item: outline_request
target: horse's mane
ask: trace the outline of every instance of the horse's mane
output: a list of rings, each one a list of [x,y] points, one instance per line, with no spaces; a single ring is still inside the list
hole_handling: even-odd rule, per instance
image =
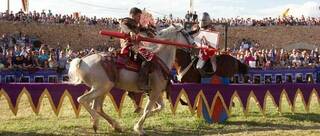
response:
[[[181,29],[182,29],[184,28],[180,25],[172,25],[166,28],[161,30],[156,37],[160,39],[172,40],[171,39],[173,38],[172,33],[179,31]],[[160,44],[152,44],[148,47],[151,47],[154,53],[156,53],[160,51],[161,50],[163,49],[161,48],[167,47]]]
[[[171,33],[172,33],[180,30],[184,28],[180,25],[170,25],[170,26],[166,28],[161,30],[158,35],[159,38],[171,38],[170,32]]]

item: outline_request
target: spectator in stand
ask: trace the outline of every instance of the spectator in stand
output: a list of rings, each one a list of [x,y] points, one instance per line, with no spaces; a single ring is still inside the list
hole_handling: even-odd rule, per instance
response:
[[[319,48],[315,48],[315,50],[313,50],[312,49],[311,54],[314,58],[317,63],[319,61],[316,61],[320,59],[319,58],[318,56],[320,55],[319,50]]]
[[[65,51],[60,51],[59,59],[58,64],[57,72],[60,73],[62,73],[66,68],[67,63],[68,59],[66,56]]]
[[[244,55],[243,51],[240,51],[238,55],[237,53],[237,58],[240,62],[244,63]]]
[[[293,55],[292,53],[290,57],[292,61],[292,67],[295,67],[296,68],[301,66],[302,64],[301,60],[302,58],[300,51],[296,51],[294,48],[293,53]]]
[[[318,64],[319,63],[319,59],[318,55],[319,57],[318,48],[314,49],[316,50],[311,50],[310,56],[312,60],[313,63]]]
[[[279,56],[278,54],[279,58],[279,67],[284,67],[288,65],[289,64],[288,60],[288,56],[289,57],[284,49],[281,49],[280,52],[279,54],[278,52]]]
[[[49,48],[47,44],[42,44],[39,50],[39,51],[44,50],[45,52],[49,52]],[[41,52],[40,51],[40,53],[41,53]]]
[[[13,67],[13,61],[14,53],[12,48],[9,48],[6,53],[5,59],[6,57],[6,62],[5,66],[9,69],[12,69]]]
[[[7,50],[8,46],[9,40],[6,34],[3,34],[0,40],[0,46],[2,50],[2,52],[5,56],[5,51]]]
[[[13,64],[13,68],[16,70],[21,70],[25,67],[23,67],[24,57],[21,55],[17,55],[13,56],[13,61],[12,59]]]
[[[185,16],[186,21],[189,22],[191,21],[192,17],[192,13],[189,11],[187,11],[187,14]]]
[[[6,67],[5,68],[6,60],[6,59],[2,50],[1,48],[0,53],[0,71],[5,69]]]
[[[47,69],[49,67],[48,64],[49,55],[46,49],[45,48],[41,48],[43,49],[40,49],[39,53],[40,51],[40,53],[38,57],[39,66],[42,68]]]
[[[70,43],[68,43],[66,49],[65,47],[65,52],[69,52],[71,48],[70,47]]]
[[[57,69],[58,65],[57,59],[55,58],[57,58],[54,53],[51,53],[48,60],[48,65],[50,69]]]
[[[42,68],[40,66],[38,56],[39,58],[39,53],[36,49],[35,51],[32,51],[32,56],[31,54],[33,62],[33,63],[36,68]]]
[[[54,14],[51,13],[51,10],[48,10],[48,12],[47,16],[50,17]]]
[[[255,58],[253,57],[251,52],[247,51],[246,50],[246,54],[244,59],[244,63],[248,65],[249,65],[249,63],[255,62]],[[254,67],[255,67],[255,66],[254,65]]]
[[[31,50],[28,50],[25,56],[24,57],[23,67],[26,69],[31,69],[35,66],[34,63],[34,62]]]
[[[197,23],[198,21],[198,16],[195,10],[193,15],[192,13],[192,21],[193,23]]]
[[[265,61],[262,54],[261,50],[257,51],[259,52],[256,52],[254,56],[255,56],[256,63],[256,67],[258,68],[262,68],[264,66],[265,62]]]
[[[274,50],[273,52],[274,56],[274,64],[272,64],[276,67],[280,67],[280,55],[281,55],[279,50],[275,49]]]

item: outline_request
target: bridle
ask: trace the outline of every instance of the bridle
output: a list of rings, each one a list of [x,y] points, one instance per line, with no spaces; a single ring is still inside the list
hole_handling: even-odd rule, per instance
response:
[[[184,28],[183,28],[178,31],[176,32],[180,32],[183,36],[189,45],[193,45],[195,47],[197,46],[194,40],[187,30]],[[182,50],[190,54],[193,59],[195,56],[197,56],[198,50],[200,49],[192,48],[182,48]],[[178,26],[174,24],[171,25],[176,28],[178,27]]]
[[[190,69],[192,67],[197,55],[196,54],[196,48],[184,48],[180,49],[182,50],[191,56],[191,61],[180,73],[179,75],[178,72],[176,76],[178,81],[181,82],[181,81],[183,77]],[[176,32],[180,32],[186,40],[189,45],[193,45],[196,46],[196,44],[192,37],[191,36],[186,30],[186,29],[183,28]],[[172,24],[176,29],[177,27],[177,26],[173,24]]]

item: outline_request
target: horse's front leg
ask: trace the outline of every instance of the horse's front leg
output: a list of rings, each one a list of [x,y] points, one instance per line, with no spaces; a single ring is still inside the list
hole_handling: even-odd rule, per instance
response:
[[[138,133],[140,135],[145,135],[145,133],[143,129],[143,124],[145,121],[145,120],[152,111],[152,110],[154,106],[154,105],[158,99],[160,94],[160,91],[152,91],[152,92],[149,97],[143,114],[139,120],[135,125],[134,127],[134,131]]]
[[[150,114],[149,112],[148,118],[149,117],[153,115],[156,113],[157,113],[163,110],[165,106],[163,99],[162,92],[161,94],[156,102],[157,107],[152,110]]]
[[[137,95],[137,93],[132,92],[128,92],[128,95],[130,99],[131,99],[134,104],[134,107],[135,109],[134,113],[141,113],[142,109],[139,104],[138,106],[135,102],[135,95]]]

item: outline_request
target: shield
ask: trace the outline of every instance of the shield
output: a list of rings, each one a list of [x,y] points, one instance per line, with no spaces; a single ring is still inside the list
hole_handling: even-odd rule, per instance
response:
[[[219,36],[219,32],[209,31],[200,31],[200,33],[195,37],[195,41],[198,46],[204,46],[216,48],[218,47]]]
[[[201,47],[209,47],[207,48],[201,49],[199,52],[199,58],[200,58],[197,64],[197,68],[202,68],[207,60],[208,60],[215,54],[215,50],[211,48],[217,48],[218,46],[219,34],[218,32],[210,31],[200,31],[198,35],[194,38],[194,40],[197,45]]]

